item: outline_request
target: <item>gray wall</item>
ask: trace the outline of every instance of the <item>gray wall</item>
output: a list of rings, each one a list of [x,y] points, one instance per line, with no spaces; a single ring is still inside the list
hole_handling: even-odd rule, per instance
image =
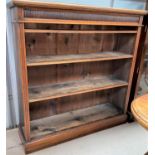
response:
[[[17,84],[17,80],[15,66],[15,60],[14,53],[15,51],[13,50],[14,48],[12,33],[12,27],[10,17],[10,12],[11,11],[7,10],[7,43],[6,60],[6,71],[7,89],[7,94],[6,101],[7,99],[6,108],[6,120],[7,118],[6,126],[7,128],[11,128],[16,126],[19,122],[18,109],[18,98],[17,91],[18,93]]]

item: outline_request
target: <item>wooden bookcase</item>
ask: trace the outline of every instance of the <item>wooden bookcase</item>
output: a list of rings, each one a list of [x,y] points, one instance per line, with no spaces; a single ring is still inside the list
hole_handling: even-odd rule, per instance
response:
[[[7,5],[11,8],[14,37],[14,43],[16,51],[17,62],[16,63],[19,86],[19,98],[21,99],[20,110],[20,124],[19,126],[21,139],[22,139],[27,153],[52,145],[62,142],[116,125],[123,123],[127,120],[127,110],[133,74],[142,26],[143,16],[147,13],[146,11],[115,9],[110,9],[72,5],[15,0]]]

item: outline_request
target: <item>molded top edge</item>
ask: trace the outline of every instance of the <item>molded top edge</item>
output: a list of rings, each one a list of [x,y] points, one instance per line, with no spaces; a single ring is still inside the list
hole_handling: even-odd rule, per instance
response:
[[[61,9],[76,10],[85,11],[98,12],[102,13],[100,12],[118,13],[126,14],[141,15],[146,15],[147,13],[147,11],[145,10],[136,10],[124,9],[112,8],[96,7],[84,5],[72,4],[68,4],[53,2],[44,2],[28,0],[13,0],[6,5],[11,8],[15,6],[22,7],[28,7],[45,8],[50,8]]]

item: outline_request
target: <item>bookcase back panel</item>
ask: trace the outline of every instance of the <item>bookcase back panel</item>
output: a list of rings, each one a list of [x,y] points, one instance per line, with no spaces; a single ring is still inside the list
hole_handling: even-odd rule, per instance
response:
[[[90,11],[83,11],[83,12],[76,10],[70,10],[52,9],[46,9],[30,8],[26,8],[24,12],[24,16],[26,17],[33,18],[41,18],[52,19],[50,18],[57,19],[62,19],[79,20],[96,20],[113,21],[131,22],[139,23],[139,16],[134,15],[130,15],[130,16],[126,14],[114,13],[116,14],[110,13],[105,13],[101,12],[95,13],[89,10]]]
[[[116,61],[112,61],[113,65],[112,63],[113,68],[112,77],[118,79],[120,79],[124,81],[128,81],[129,77],[129,73],[131,65],[131,60],[120,60]]]
[[[110,97],[112,105],[113,104],[118,108],[122,110],[124,110],[125,106],[125,101],[126,97],[127,89],[126,87],[123,87],[121,88],[112,89],[111,91],[112,95]]]
[[[38,34],[40,33],[27,33],[26,36],[26,46],[27,56],[34,56],[39,55],[43,56],[54,55],[60,55],[71,54],[86,53],[114,51],[116,51],[130,54],[133,53],[133,49],[135,40],[135,34],[62,34],[44,33]],[[82,25],[81,29],[85,29],[87,27]]]
[[[46,101],[38,102],[34,104],[30,104],[30,112],[31,120],[38,119],[44,117],[52,116],[58,114],[76,110],[94,106],[95,105],[107,103],[111,103],[113,104],[121,110],[123,111],[123,105],[125,98],[126,88],[114,88],[116,89],[112,89],[103,91],[89,93],[77,95],[50,100]],[[117,100],[116,98],[117,95]]]
[[[68,64],[61,65],[43,66],[34,68],[32,67],[28,69],[29,84],[30,86],[50,84],[57,82],[59,83],[61,82],[65,82],[73,80],[78,80],[91,77],[94,76],[106,75],[110,75],[112,71],[112,66],[107,62],[103,63],[99,62],[96,62],[92,63],[86,63]],[[102,67],[103,69],[101,71],[101,64],[104,67]]]
[[[95,77],[104,76],[114,78],[125,81],[128,81],[129,72],[130,64],[131,63],[130,60],[126,61],[122,60],[121,61],[114,60],[112,61],[97,62],[81,63],[66,64],[58,65],[44,66],[32,67],[28,68],[28,76],[29,86],[37,86],[51,84],[65,82],[73,81],[78,80],[87,79]]]

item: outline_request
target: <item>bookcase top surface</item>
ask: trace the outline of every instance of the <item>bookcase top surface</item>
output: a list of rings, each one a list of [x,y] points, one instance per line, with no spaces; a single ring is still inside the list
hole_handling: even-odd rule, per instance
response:
[[[139,15],[146,15],[147,13],[147,11],[145,10],[136,10],[115,8],[101,7],[93,6],[83,5],[68,3],[64,3],[52,2],[48,0],[43,2],[44,1],[34,0],[12,0],[6,5],[11,8],[15,6],[20,7],[28,7],[45,8],[51,8],[58,9],[71,10],[88,11],[94,12],[98,12],[103,13],[101,12],[118,13],[126,14]]]

